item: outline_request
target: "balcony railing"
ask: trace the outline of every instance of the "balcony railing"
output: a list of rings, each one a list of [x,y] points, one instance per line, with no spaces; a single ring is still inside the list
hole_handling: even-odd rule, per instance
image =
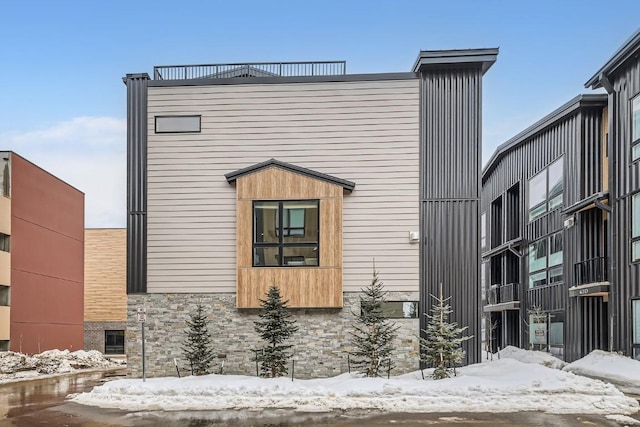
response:
[[[487,291],[487,304],[492,305],[512,302],[516,302],[520,301],[520,287],[521,287],[519,283],[509,283],[511,284],[498,285],[494,285],[489,289]]]
[[[574,264],[575,286],[585,285],[586,284],[604,282],[608,281],[608,263],[606,257],[598,257]]]
[[[154,66],[154,80],[174,80],[249,77],[300,76],[346,75],[346,61],[315,61],[313,62],[284,62],[268,63],[264,62],[246,63],[187,65]]]

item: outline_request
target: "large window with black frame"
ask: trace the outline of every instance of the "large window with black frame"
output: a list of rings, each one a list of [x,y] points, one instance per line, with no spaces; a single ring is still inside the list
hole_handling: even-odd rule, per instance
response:
[[[528,195],[529,209],[529,222],[554,209],[561,207],[563,203],[563,157],[562,156],[529,180],[529,191]]]
[[[548,237],[543,238],[536,241],[529,245],[529,251],[528,255],[529,261],[529,288],[562,282],[563,280],[563,236],[562,232],[558,232]]]
[[[319,266],[319,200],[283,200],[281,201],[253,201],[253,267],[292,267]]]

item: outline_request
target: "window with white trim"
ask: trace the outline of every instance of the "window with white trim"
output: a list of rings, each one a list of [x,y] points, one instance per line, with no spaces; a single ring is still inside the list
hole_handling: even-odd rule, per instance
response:
[[[529,180],[529,192],[528,196],[529,206],[529,221],[532,221],[545,213],[563,205],[563,158],[561,157]]]

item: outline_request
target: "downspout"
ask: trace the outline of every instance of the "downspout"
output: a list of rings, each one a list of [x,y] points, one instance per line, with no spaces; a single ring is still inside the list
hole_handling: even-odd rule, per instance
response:
[[[607,154],[609,171],[608,182],[610,199],[609,203],[610,209],[606,211],[609,218],[609,229],[606,237],[609,250],[609,274],[608,278],[609,284],[609,294],[610,308],[614,307],[613,303],[616,283],[615,279],[616,267],[616,249],[613,238],[616,228],[614,222],[615,221],[613,213],[616,195],[617,193],[614,189],[613,171],[615,171],[613,164],[613,150],[614,132],[613,121],[615,104],[614,100],[615,94],[614,88],[607,75],[604,72],[599,75],[599,81],[601,85],[606,91],[608,95],[608,112],[607,116],[608,120],[607,126],[608,130],[608,134],[606,143],[607,147]],[[614,329],[615,319],[614,310],[609,309],[609,351],[614,352]]]

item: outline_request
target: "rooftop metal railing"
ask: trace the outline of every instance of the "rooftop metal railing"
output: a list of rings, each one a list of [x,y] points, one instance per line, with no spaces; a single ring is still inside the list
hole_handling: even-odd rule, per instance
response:
[[[346,61],[314,61],[310,62],[280,62],[270,63],[266,62],[246,63],[214,64],[154,66],[154,80],[173,80],[223,78],[242,77],[307,76],[340,75],[346,74]]]

